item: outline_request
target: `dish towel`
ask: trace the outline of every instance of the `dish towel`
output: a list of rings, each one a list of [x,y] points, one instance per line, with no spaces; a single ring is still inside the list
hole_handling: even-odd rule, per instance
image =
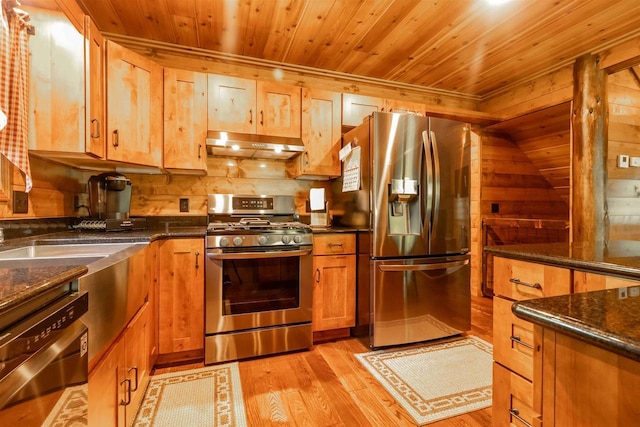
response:
[[[0,131],[0,152],[12,163],[25,174],[25,192],[29,192],[32,187],[32,183],[28,152],[28,114],[29,92],[29,76],[28,23],[12,8],[5,8],[3,3],[0,27],[0,108],[7,116],[7,123],[5,128]]]

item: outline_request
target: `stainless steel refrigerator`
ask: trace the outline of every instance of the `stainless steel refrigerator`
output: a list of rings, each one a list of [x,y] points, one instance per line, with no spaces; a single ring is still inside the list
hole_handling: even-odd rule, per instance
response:
[[[344,175],[334,186],[333,193],[338,205],[344,209],[342,223],[360,228],[358,235],[358,257],[357,287],[358,299],[357,327],[368,326],[371,348],[418,342],[460,334],[470,329],[470,202],[469,197],[470,133],[468,124],[437,118],[392,113],[373,113],[359,126],[345,134],[343,143],[360,149],[359,171],[352,168],[355,163],[347,156],[351,176]],[[360,182],[353,191],[344,188],[344,180],[350,180],[353,188],[354,175]],[[349,156],[355,155],[356,149]]]

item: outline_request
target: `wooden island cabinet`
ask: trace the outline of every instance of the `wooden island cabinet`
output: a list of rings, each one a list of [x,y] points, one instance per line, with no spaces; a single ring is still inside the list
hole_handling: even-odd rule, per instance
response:
[[[314,235],[313,255],[314,276],[313,299],[313,325],[314,339],[325,337],[349,336],[349,328],[355,326],[356,296],[356,268],[355,233],[322,233]]]

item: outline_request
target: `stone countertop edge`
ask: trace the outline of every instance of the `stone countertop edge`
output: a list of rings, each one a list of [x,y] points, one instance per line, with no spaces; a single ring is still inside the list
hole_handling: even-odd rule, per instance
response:
[[[550,244],[530,244],[495,246],[488,246],[484,247],[484,252],[497,256],[524,261],[531,261],[554,266],[571,268],[589,272],[609,274],[636,280],[640,279],[640,256],[621,258],[617,258],[615,262],[609,262],[600,257],[589,257],[588,259],[577,257],[573,257],[569,255],[569,244],[552,243]]]
[[[38,295],[66,284],[71,281],[87,273],[88,269],[87,266],[79,265],[72,266],[49,267],[29,268],[29,281],[24,283],[24,290],[11,295],[12,296],[0,300],[0,313],[18,305]],[[14,280],[18,276],[18,280],[22,277],[20,273],[15,275],[11,275]],[[3,282],[0,279],[0,288]],[[27,270],[23,268],[18,270]]]
[[[611,303],[619,289],[597,291],[513,302],[512,311],[517,317],[542,326],[584,342],[633,360],[640,363],[640,331],[633,328],[633,324],[638,325],[640,321],[640,298],[625,298],[626,302],[624,309],[624,322],[613,322],[605,321],[606,325],[600,325],[590,319],[597,317],[606,319],[610,309],[617,311],[620,307]],[[572,314],[570,307],[592,307],[587,310],[576,309]],[[598,312],[599,316],[594,316],[594,311]],[[631,320],[627,314],[631,314]]]

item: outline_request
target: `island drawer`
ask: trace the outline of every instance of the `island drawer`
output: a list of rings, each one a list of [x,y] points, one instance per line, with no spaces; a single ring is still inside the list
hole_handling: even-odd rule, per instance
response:
[[[494,360],[505,366],[528,380],[532,380],[533,376],[533,325],[529,322],[523,320],[514,315],[511,310],[512,301],[499,297],[495,297],[493,301],[494,307],[493,311],[494,317],[493,331],[494,351]]]
[[[355,254],[356,241],[354,233],[329,233],[327,234],[314,234],[313,255],[330,255]]]
[[[536,414],[533,408],[533,386],[531,382],[510,371],[499,364],[494,362],[493,367],[493,399],[492,414],[493,426],[517,426],[534,425],[536,419],[539,419],[539,414]]]
[[[521,300],[567,294],[571,293],[572,274],[570,269],[511,259],[495,257],[494,262],[494,294],[515,300]]]

